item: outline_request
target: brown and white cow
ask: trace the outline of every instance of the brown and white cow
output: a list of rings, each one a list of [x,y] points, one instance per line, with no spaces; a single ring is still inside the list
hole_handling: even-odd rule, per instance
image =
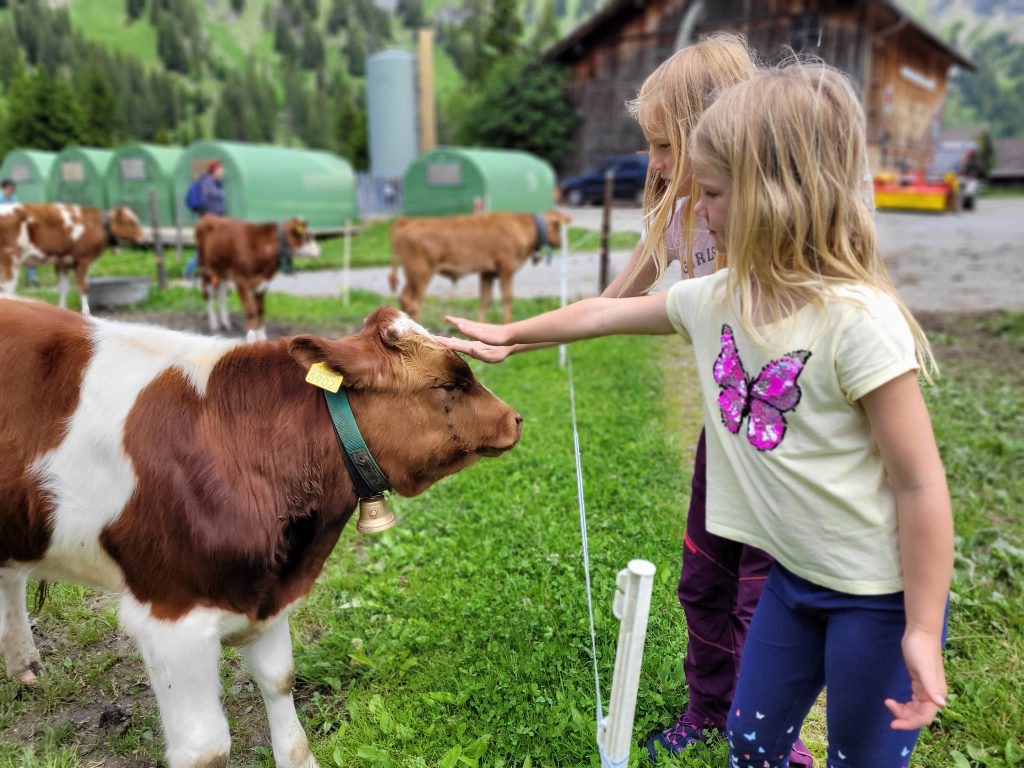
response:
[[[417,319],[425,291],[433,276],[438,273],[455,280],[469,273],[480,273],[480,298],[479,319],[484,322],[491,299],[494,277],[498,277],[501,286],[505,323],[511,322],[512,285],[514,274],[532,254],[536,264],[541,247],[561,247],[561,224],[570,222],[570,217],[552,209],[537,217],[531,214],[502,212],[426,218],[398,218],[390,232],[393,260],[389,281],[392,292],[397,291],[397,262],[401,261],[406,281],[399,298],[402,309]]]
[[[119,206],[108,212],[95,208],[56,203],[26,203],[0,207],[0,294],[14,294],[20,266],[36,266],[52,262],[58,277],[59,306],[66,306],[68,287],[68,271],[73,270],[80,293],[82,314],[89,315],[88,288],[88,270],[108,247],[122,243],[143,244],[145,236],[138,218],[129,207]]]
[[[522,419],[476,380],[465,362],[395,308],[377,309],[358,334],[335,341],[308,335],[252,344],[88,318],[37,301],[0,298],[0,645],[8,675],[30,683],[41,668],[25,612],[26,578],[71,580],[120,593],[120,621],[139,643],[161,711],[170,768],[216,768],[226,765],[231,737],[221,706],[218,667],[222,643],[237,645],[264,698],[278,768],[316,767],[291,697],[294,671],[287,615],[309,591],[357,503],[322,392],[304,380],[311,365],[322,362],[341,375],[364,441],[396,492],[409,497],[477,460],[513,448],[520,436]]]
[[[290,272],[293,257],[319,258],[320,250],[304,218],[296,217],[277,223],[256,224],[206,214],[195,225],[195,236],[204,297],[207,303],[208,320],[211,332],[217,332],[221,326],[228,331],[231,327],[227,306],[227,293],[229,281],[234,283],[243,307],[248,341],[266,339],[264,315],[264,299],[270,282],[279,270]],[[220,298],[220,323],[213,307],[214,289]]]

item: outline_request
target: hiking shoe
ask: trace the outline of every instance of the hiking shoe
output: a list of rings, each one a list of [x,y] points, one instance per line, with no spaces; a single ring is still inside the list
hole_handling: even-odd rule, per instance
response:
[[[682,752],[688,747],[699,742],[713,742],[717,737],[717,730],[696,724],[691,718],[688,712],[684,712],[673,725],[666,729],[650,736],[645,743],[649,758],[652,763],[656,762],[656,745],[660,744],[669,754],[678,754]]]

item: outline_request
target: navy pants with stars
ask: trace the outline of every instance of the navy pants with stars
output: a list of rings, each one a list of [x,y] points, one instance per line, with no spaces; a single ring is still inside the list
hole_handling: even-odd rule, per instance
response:
[[[802,723],[823,688],[827,686],[828,768],[902,768],[908,765],[919,731],[897,731],[890,727],[893,717],[884,704],[886,697],[907,702],[911,697],[911,683],[900,647],[905,625],[903,592],[869,597],[845,594],[812,583],[793,574],[776,564],[769,576],[746,638],[736,691],[727,724],[732,768],[784,768]]]

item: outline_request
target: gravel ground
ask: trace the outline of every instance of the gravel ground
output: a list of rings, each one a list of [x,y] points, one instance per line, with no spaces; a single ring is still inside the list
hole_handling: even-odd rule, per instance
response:
[[[1024,309],[1024,197],[982,199],[975,211],[946,214],[904,213],[880,211],[877,215],[880,245],[890,273],[908,306],[915,312],[971,311],[997,309]],[[594,249],[569,256],[566,276],[567,294],[571,299],[597,294],[600,265],[596,238],[592,238]],[[346,280],[341,270],[276,277],[270,290],[303,295],[338,295]],[[558,257],[551,264],[525,265],[515,278],[515,296],[559,296],[562,269]],[[472,275],[454,284],[439,275],[431,282],[427,293],[441,298],[478,296],[478,281]],[[388,295],[387,267],[352,270],[348,286]],[[639,208],[615,207],[611,224],[612,231],[639,231],[641,220]],[[563,209],[573,217],[573,225],[599,231],[602,211],[598,207]],[[615,274],[629,261],[629,251],[613,251],[610,255],[610,276]]]

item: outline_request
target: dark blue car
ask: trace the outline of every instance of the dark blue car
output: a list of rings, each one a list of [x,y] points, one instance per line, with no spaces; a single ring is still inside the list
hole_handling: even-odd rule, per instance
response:
[[[613,198],[621,200],[629,200],[638,206],[642,204],[649,157],[643,153],[633,153],[614,156],[592,171],[568,179],[560,185],[561,199],[571,206],[579,206],[590,203],[597,204],[603,202],[605,177],[606,172],[611,169],[613,173]]]

